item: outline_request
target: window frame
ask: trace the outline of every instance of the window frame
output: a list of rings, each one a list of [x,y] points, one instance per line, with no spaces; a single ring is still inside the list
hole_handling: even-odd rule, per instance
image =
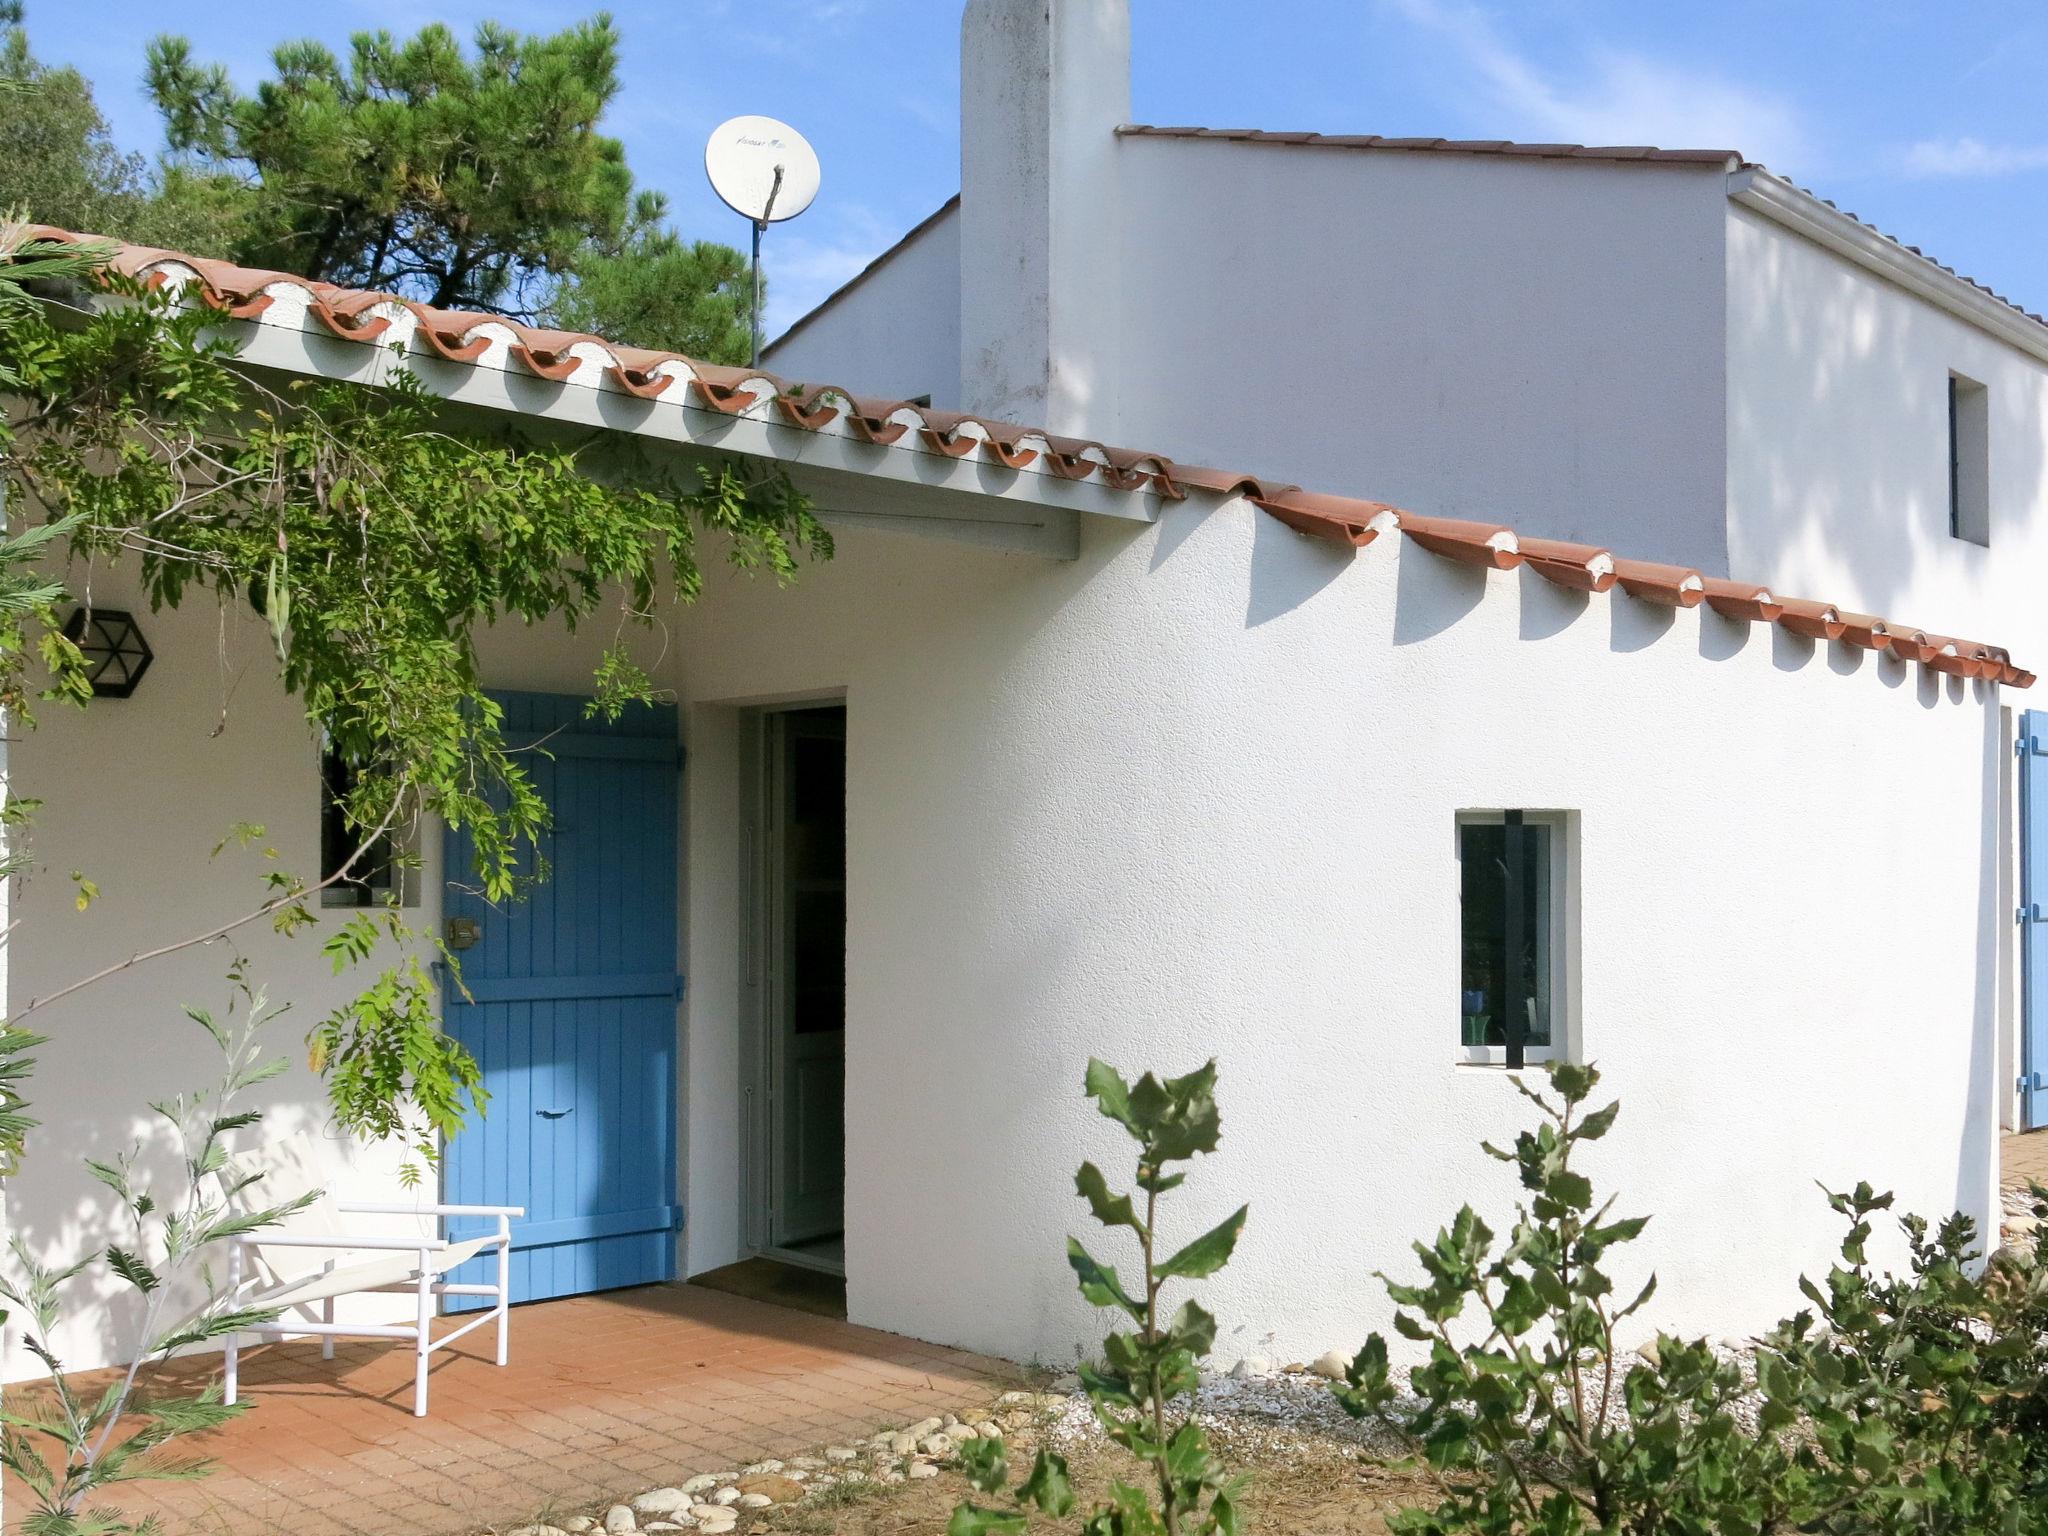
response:
[[[1984,548],[1990,547],[1990,442],[1988,386],[1952,369],[1947,376],[1948,450],[1948,530],[1950,538]]]
[[[1523,1053],[1525,1067],[1573,1059],[1576,838],[1574,813],[1563,809],[1503,807],[1461,809],[1454,813],[1453,855],[1460,871],[1454,1027],[1456,1065],[1506,1067],[1507,1046],[1464,1044],[1462,1010],[1464,935],[1462,880],[1464,827],[1505,825],[1508,810],[1520,810],[1524,826],[1543,829],[1550,864],[1542,918],[1548,962],[1538,997],[1550,1020],[1550,1040],[1544,1045],[1525,1043]]]

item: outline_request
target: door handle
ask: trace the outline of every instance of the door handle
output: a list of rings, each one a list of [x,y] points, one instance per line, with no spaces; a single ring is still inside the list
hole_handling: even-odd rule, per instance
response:
[[[540,1117],[552,1120],[558,1120],[573,1112],[573,1106],[567,1108],[555,1109],[541,1109],[536,1112]]]

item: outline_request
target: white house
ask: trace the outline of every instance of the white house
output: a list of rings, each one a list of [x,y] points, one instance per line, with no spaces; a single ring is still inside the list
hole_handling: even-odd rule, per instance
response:
[[[2016,597],[2042,497],[2044,329],[1728,155],[1326,146],[1128,128],[1126,17],[1116,0],[973,0],[964,27],[963,196],[776,346],[778,379],[130,247],[119,260],[215,304],[251,362],[281,374],[370,379],[404,366],[479,421],[542,419],[779,461],[833,518],[841,551],[786,592],[727,573],[672,617],[660,675],[677,704],[611,733],[575,724],[595,646],[554,630],[494,632],[489,657],[516,731],[572,726],[538,770],[557,807],[556,882],[530,907],[493,911],[448,891],[430,839],[418,917],[463,924],[474,1002],[447,1011],[491,1075],[493,1113],[447,1149],[450,1196],[526,1204],[515,1279],[523,1297],[681,1277],[757,1252],[844,1270],[854,1321],[1020,1357],[1067,1359],[1095,1326],[1061,1259],[1075,1164],[1121,1150],[1078,1093],[1085,1057],[1178,1071],[1217,1056],[1227,1135],[1186,1192],[1189,1232],[1248,1198],[1252,1223],[1211,1297],[1231,1356],[1308,1357],[1386,1324],[1381,1270],[1468,1198],[1497,1211],[1510,1187],[1477,1147],[1525,1122],[1505,1069],[1509,1051],[1597,1060],[1626,1111],[1596,1170],[1649,1212],[1659,1325],[1729,1334],[1778,1317],[1833,1238],[1812,1181],[1892,1186],[1907,1206],[1991,1218],[2020,1004],[2018,703],[2048,636]],[[11,1004],[234,907],[247,877],[205,857],[230,822],[261,819],[290,861],[317,861],[323,788],[316,735],[274,681],[258,619],[191,610],[140,616],[157,659],[140,688],[12,744],[15,792],[53,792],[39,836],[105,892],[82,916],[49,878],[17,891]],[[198,1071],[175,1006],[218,989],[215,957],[183,954],[50,1008],[36,1100],[53,1127],[8,1197],[10,1223],[50,1252],[88,1236],[100,1208],[76,1160],[126,1143],[146,1098]],[[279,1083],[277,1129],[313,1137],[340,1193],[394,1199],[393,1157],[326,1134],[320,1083],[303,1071]],[[252,940],[256,972],[314,1016],[338,990],[312,943]],[[115,1347],[88,1310],[62,1340],[83,1361]],[[1949,463],[1959,454],[1960,532],[1949,535]]]

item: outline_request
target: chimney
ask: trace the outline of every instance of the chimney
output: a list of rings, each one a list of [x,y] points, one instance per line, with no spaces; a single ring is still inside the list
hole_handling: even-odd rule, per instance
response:
[[[961,382],[965,410],[1062,433],[1116,439],[1113,361],[1121,294],[1117,127],[1130,117],[1130,26],[1127,0],[968,0],[962,24]]]

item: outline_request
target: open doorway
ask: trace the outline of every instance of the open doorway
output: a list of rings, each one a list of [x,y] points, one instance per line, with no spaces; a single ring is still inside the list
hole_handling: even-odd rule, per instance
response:
[[[845,863],[846,709],[834,704],[763,711],[758,718],[756,765],[750,963],[757,1045],[750,1148],[751,1246],[763,1256],[835,1274],[844,1274],[845,1015],[846,867]]]

